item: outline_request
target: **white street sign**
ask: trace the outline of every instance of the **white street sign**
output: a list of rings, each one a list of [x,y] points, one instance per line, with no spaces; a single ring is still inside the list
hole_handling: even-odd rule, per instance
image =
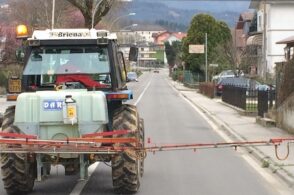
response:
[[[209,64],[210,67],[218,67],[218,64]]]
[[[204,49],[205,49],[204,45],[189,45],[189,53],[204,53],[205,52]]]

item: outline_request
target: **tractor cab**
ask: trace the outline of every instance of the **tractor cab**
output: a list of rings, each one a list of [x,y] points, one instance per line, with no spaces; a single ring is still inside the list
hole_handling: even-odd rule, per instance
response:
[[[52,29],[54,30],[35,31],[32,36],[27,41],[26,55],[24,60],[25,66],[23,74],[23,91],[33,91],[61,89],[76,89],[99,90],[105,90],[126,89],[126,75],[124,60],[122,54],[118,54],[116,39],[116,35],[104,30],[84,29]]]
[[[110,32],[105,30],[85,29],[51,29],[34,31],[31,38],[28,38],[27,31],[23,25],[17,31],[17,37],[23,40],[22,53],[24,54],[22,60],[24,64],[24,70],[22,76],[22,81],[21,92],[29,92],[49,90],[72,89],[86,89],[89,91],[108,91],[112,92],[126,90],[126,69],[123,54],[118,48],[116,34]],[[128,57],[132,59],[135,54],[130,52],[133,56]]]

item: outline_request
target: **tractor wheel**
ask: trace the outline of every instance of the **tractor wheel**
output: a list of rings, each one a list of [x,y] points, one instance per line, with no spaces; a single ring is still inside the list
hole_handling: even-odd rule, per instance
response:
[[[140,185],[141,167],[141,162],[134,151],[125,151],[112,157],[112,176],[114,189],[116,193],[121,194],[129,194],[136,193],[138,190]],[[135,131],[135,134],[131,135],[130,134],[126,135],[119,135],[115,137],[136,137],[141,140],[140,137],[140,121],[138,113],[136,107],[131,105],[123,105],[114,112],[113,121],[113,130],[131,130]],[[129,143],[124,143],[117,146],[126,147],[135,147],[135,144]]]
[[[15,153],[2,153],[0,158],[1,160],[1,166],[2,178],[4,186],[8,194],[25,194],[33,190],[34,183],[36,176],[36,164],[35,157],[27,154]],[[2,127],[2,132],[9,133],[20,133],[20,131],[17,127],[13,125],[15,112],[15,106],[11,106],[7,108],[7,109],[4,115]]]
[[[0,128],[1,128],[3,120],[3,116],[0,112]]]

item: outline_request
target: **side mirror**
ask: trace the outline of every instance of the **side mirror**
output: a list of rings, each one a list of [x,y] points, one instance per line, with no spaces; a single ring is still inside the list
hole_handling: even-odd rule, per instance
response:
[[[31,60],[34,61],[42,61],[42,57],[39,53],[35,53],[31,56]]]
[[[135,61],[135,63],[138,59],[138,51],[139,51],[137,47],[133,46],[130,47],[129,57],[129,61]]]

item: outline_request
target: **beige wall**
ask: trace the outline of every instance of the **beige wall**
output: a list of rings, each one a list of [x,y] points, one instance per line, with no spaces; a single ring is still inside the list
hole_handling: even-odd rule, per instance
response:
[[[294,93],[292,93],[292,95],[284,102],[282,106],[280,106],[277,110],[277,122],[278,126],[290,132],[290,133],[294,133],[294,122],[293,124],[294,118]]]

